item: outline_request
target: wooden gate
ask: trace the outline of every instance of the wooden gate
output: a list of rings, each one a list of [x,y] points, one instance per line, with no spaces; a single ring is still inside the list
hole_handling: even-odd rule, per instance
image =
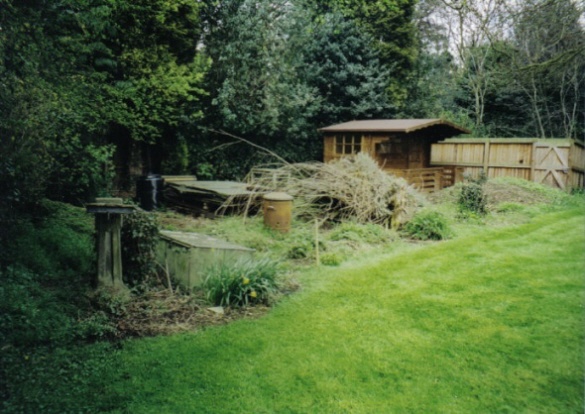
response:
[[[539,143],[535,143],[533,149],[533,170],[531,174],[533,181],[539,183],[562,189],[567,189],[569,174],[571,169],[569,163],[570,145],[556,146]]]

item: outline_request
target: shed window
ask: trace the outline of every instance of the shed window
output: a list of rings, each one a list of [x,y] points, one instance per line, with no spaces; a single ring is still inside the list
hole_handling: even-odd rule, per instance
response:
[[[403,155],[404,151],[402,140],[398,138],[393,138],[395,139],[390,139],[386,141],[378,143],[375,146],[377,154],[384,155],[394,155],[396,156]]]
[[[351,134],[346,135],[337,135],[335,138],[335,150],[336,154],[350,155],[360,153],[362,144],[362,139],[361,135]]]

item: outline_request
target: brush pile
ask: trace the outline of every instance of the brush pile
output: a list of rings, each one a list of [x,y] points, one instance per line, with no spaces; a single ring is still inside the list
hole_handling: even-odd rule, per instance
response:
[[[283,191],[294,197],[294,211],[297,216],[334,220],[354,220],[361,223],[371,223],[384,224],[396,228],[406,223],[413,214],[424,202],[424,198],[403,179],[385,173],[371,157],[361,153],[353,157],[343,158],[335,162],[325,164],[316,162],[283,165],[275,168],[254,168],[247,177],[247,181],[252,187],[266,191]]]
[[[221,313],[212,311],[208,302],[200,295],[194,294],[172,293],[165,289],[149,291],[131,298],[116,315],[112,315],[112,321],[115,326],[115,338],[142,337],[164,335],[168,335],[192,331],[205,327],[216,325],[222,325],[238,319],[259,317],[267,312],[269,307],[260,305],[242,308],[224,308]]]

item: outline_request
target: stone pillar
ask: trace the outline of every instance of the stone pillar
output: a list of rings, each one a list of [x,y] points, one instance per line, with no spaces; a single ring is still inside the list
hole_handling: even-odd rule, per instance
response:
[[[121,204],[123,199],[115,198],[97,198],[95,203],[87,205],[87,212],[95,214],[95,223],[97,234],[97,251],[98,255],[96,287],[124,288],[123,279],[121,251],[122,253],[121,240],[122,214],[127,214],[134,211],[134,207]]]

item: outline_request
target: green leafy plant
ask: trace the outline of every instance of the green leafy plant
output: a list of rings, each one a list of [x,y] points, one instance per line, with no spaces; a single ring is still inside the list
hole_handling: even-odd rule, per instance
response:
[[[39,283],[42,278],[38,274],[22,268],[10,267],[0,273],[0,344],[10,344],[22,347],[27,347],[50,343],[61,343],[69,339],[74,321],[67,313],[71,307],[67,305],[65,310],[63,304],[58,297]]]
[[[348,240],[359,243],[366,243],[373,244],[388,242],[392,237],[391,233],[385,228],[383,226],[371,223],[362,224],[352,221],[344,221],[332,230],[329,238],[334,241]]]
[[[410,237],[419,240],[441,240],[449,238],[452,236],[452,232],[445,217],[441,213],[434,211],[427,211],[423,210],[414,216],[412,220],[405,225],[404,229],[404,233]]]
[[[138,211],[134,213],[124,216],[121,236],[122,240],[122,257],[125,281],[131,285],[135,285],[147,281],[157,273],[156,254],[156,249],[158,241],[159,228],[156,216],[156,214]]]
[[[487,213],[487,196],[484,190],[484,185],[488,178],[482,170],[479,177],[475,179],[470,176],[466,177],[466,181],[461,188],[461,191],[457,200],[458,211],[460,218],[467,218],[471,216],[485,216]]]
[[[232,306],[239,307],[257,303],[269,304],[272,296],[277,290],[276,276],[277,272],[277,263],[267,258],[257,260],[243,260],[232,262],[224,262],[211,266],[207,269],[204,284],[207,299],[216,306]]]
[[[341,254],[337,252],[327,252],[322,255],[321,254],[320,260],[323,265],[330,266],[338,266],[343,262],[343,258]]]
[[[315,245],[314,234],[310,231],[304,231],[295,235],[288,243],[288,248],[286,252],[287,258],[294,259],[303,259],[312,256],[315,249]],[[324,248],[324,246],[320,245],[320,248]]]

